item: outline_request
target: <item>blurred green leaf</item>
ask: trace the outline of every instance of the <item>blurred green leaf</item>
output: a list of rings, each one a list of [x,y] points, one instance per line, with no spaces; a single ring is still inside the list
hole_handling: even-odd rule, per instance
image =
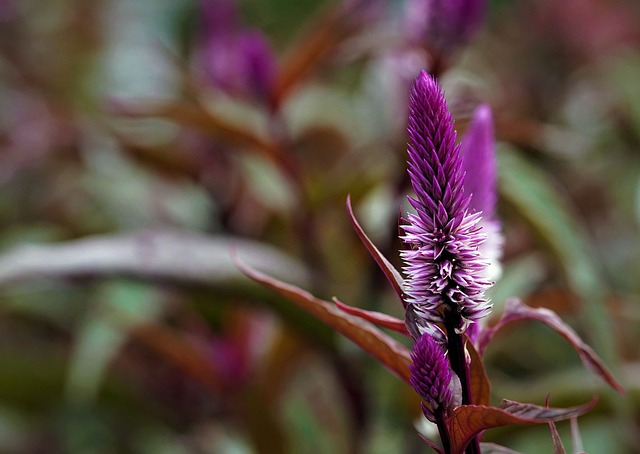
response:
[[[568,203],[554,186],[548,176],[526,159],[514,148],[503,146],[498,149],[499,171],[499,183],[501,195],[528,222],[560,264],[569,284],[580,296],[587,310],[585,312],[591,329],[590,333],[595,342],[595,348],[601,352],[606,361],[616,364],[617,358],[614,346],[610,319],[606,311],[605,298],[605,285],[601,276],[601,272],[583,229],[574,217]]]
[[[154,289],[139,283],[121,281],[104,284],[96,297],[98,301],[82,322],[75,337],[75,347],[70,359],[66,390],[67,397],[74,402],[83,403],[90,403],[96,398],[98,391],[110,362],[127,340],[131,331],[141,324],[147,323],[157,318],[162,312],[162,307]]]

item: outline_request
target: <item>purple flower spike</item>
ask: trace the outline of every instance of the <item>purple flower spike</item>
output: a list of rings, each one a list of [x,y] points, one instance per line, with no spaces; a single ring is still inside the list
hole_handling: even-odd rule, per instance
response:
[[[401,255],[405,263],[404,270],[407,276],[407,301],[424,324],[430,325],[443,324],[446,314],[455,314],[455,328],[458,334],[463,333],[470,322],[476,322],[490,312],[491,306],[484,296],[484,292],[491,283],[483,278],[487,264],[480,256],[479,249],[486,238],[478,226],[481,213],[467,213],[471,196],[466,196],[463,188],[464,178],[460,148],[456,143],[456,135],[452,119],[439,84],[423,70],[413,84],[410,100],[408,161],[408,171],[416,197],[408,199],[417,212],[408,214],[402,239],[411,249],[402,251]],[[431,329],[431,333],[441,342],[445,340],[440,329]]]
[[[274,80],[276,67],[275,58],[264,35],[256,30],[245,29],[240,26],[236,2],[231,0],[201,0],[201,17],[202,35],[196,56],[198,65],[208,81],[218,88],[232,95],[237,95],[265,100],[267,99]]]
[[[454,398],[452,387],[452,381],[453,375],[444,352],[442,348],[434,338],[427,334],[423,334],[415,343],[411,355],[412,361],[410,382],[415,391],[423,400],[422,410],[425,415],[431,422],[436,422],[435,414],[441,411],[446,412],[452,406]]]
[[[461,143],[461,153],[463,161],[463,169],[466,173],[465,182],[465,192],[473,195],[469,205],[472,210],[483,212],[483,218],[490,219],[494,217],[497,197],[496,190],[496,184],[497,166],[495,156],[495,144],[493,120],[490,107],[485,104],[476,108],[471,122]]]
[[[442,52],[449,52],[469,42],[479,29],[484,20],[488,0],[408,0],[406,10],[406,29],[411,39],[425,42],[430,46]]]
[[[481,255],[489,261],[485,276],[492,281],[499,278],[501,274],[500,259],[502,254],[503,238],[501,231],[501,224],[496,216],[497,188],[497,165],[495,153],[495,145],[494,128],[491,110],[488,105],[481,105],[476,109],[471,123],[461,142],[461,154],[463,162],[463,169],[465,173],[465,193],[471,195],[469,207],[471,211],[482,212],[482,219],[479,223],[487,236],[487,241],[480,246]]]

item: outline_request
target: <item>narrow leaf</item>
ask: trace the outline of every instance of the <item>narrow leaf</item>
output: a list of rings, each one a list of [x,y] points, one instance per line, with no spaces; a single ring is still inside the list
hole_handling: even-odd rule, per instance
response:
[[[581,406],[565,408],[553,408],[537,406],[532,404],[519,403],[511,401],[503,401],[503,408],[474,405],[465,405],[455,408],[452,416],[448,422],[451,440],[451,454],[462,454],[470,440],[481,432],[487,429],[509,425],[531,425],[566,419],[586,413],[594,406],[597,400],[595,399],[590,402]]]
[[[348,305],[341,302],[341,301],[334,297],[333,301],[339,309],[349,314],[366,320],[378,326],[390,329],[394,331],[408,336],[410,335],[407,329],[404,321],[384,313],[375,311],[370,311]]]
[[[552,420],[547,424],[549,424],[550,429],[553,442],[553,454],[566,454],[566,451],[563,445],[562,440],[559,434],[555,424]]]
[[[436,453],[441,454],[445,454],[443,450],[438,447],[438,446],[421,434],[419,434],[420,438],[436,452]]]
[[[554,312],[546,308],[532,308],[526,305],[517,299],[514,298],[507,301],[504,313],[496,325],[483,331],[478,342],[479,352],[481,355],[488,343],[496,332],[509,323],[519,320],[525,320],[530,319],[537,320],[545,324],[566,339],[576,351],[585,367],[605,381],[609,385],[620,393],[624,395],[624,390],[620,384],[615,380],[602,361],[591,347],[584,343],[575,331],[568,325]]]
[[[506,447],[493,443],[482,442],[484,443],[480,443],[481,450],[482,454],[521,454],[521,453]]]
[[[281,158],[281,152],[276,145],[243,126],[235,124],[225,119],[195,103],[179,102],[164,102],[126,103],[118,101],[111,101],[110,108],[113,113],[132,118],[158,117],[173,121],[180,125],[195,128],[203,132],[208,133],[234,144],[250,147],[275,161],[279,162]]]
[[[342,311],[329,302],[318,299],[309,293],[299,288],[272,278],[249,267],[236,259],[237,266],[249,277],[259,283],[275,291],[285,297],[358,345],[400,378],[409,383],[410,375],[409,365],[411,364],[410,352],[407,348],[379,330],[372,324],[358,317],[353,316]]]
[[[467,342],[466,347],[471,359],[470,368],[470,382],[472,398],[472,402],[478,405],[490,405],[490,383],[488,378],[481,358],[471,342]]]
[[[403,289],[404,283],[402,276],[388,260],[382,254],[368,237],[360,225],[355,217],[351,204],[350,196],[348,195],[346,204],[349,218],[358,236],[364,245],[376,262],[392,286],[394,290],[400,299],[404,307],[406,308]]]
[[[543,422],[550,421],[556,421],[565,420],[580,416],[591,410],[597,403],[598,399],[595,396],[591,401],[579,406],[563,408],[558,408],[545,406],[541,406],[529,403],[523,403],[505,399],[500,403],[500,408],[505,410],[514,415],[524,418],[540,420]]]
[[[304,267],[298,262],[272,246],[235,237],[211,236],[173,230],[155,229],[141,231],[123,235],[101,235],[55,244],[35,244],[19,246],[12,250],[0,255],[0,285],[45,277],[50,278],[64,278],[84,276],[130,276],[145,279],[192,283],[207,286],[218,285],[244,278],[232,261],[229,251],[232,247],[239,253],[248,257],[251,265],[257,267],[268,266],[277,277],[286,277],[303,286],[308,280]]]

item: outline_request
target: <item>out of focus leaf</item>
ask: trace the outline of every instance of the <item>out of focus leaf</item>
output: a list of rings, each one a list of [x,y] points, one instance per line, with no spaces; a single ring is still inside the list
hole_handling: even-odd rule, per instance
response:
[[[501,408],[476,405],[463,405],[454,409],[453,414],[448,423],[451,440],[451,453],[456,454],[462,454],[466,446],[473,437],[486,429],[510,425],[526,425],[537,424],[568,419],[584,414],[594,407],[598,400],[594,400],[580,406],[564,408],[554,408],[538,406],[533,404],[522,403],[506,400],[502,401]]]
[[[176,101],[161,103],[155,102],[135,103],[111,102],[111,110],[116,114],[132,118],[159,117],[174,121],[183,126],[192,127],[225,140],[232,144],[249,147],[277,162],[281,162],[282,156],[280,149],[273,143],[242,126],[234,124],[197,104]]]
[[[411,375],[409,368],[411,361],[410,354],[407,348],[382,332],[369,322],[348,314],[342,311],[329,302],[318,299],[309,293],[297,287],[284,283],[257,271],[238,261],[238,266],[247,276],[282,295],[355,343],[370,354],[397,376],[408,383]]]
[[[562,440],[559,434],[555,424],[552,420],[547,424],[549,424],[550,429],[553,442],[553,454],[566,454],[566,451],[563,445]]]
[[[257,268],[267,268],[276,276],[286,277],[296,283],[307,284],[308,278],[302,265],[273,247],[260,243],[232,237],[210,237],[193,233],[164,230],[148,230],[126,235],[98,236],[56,244],[21,246],[0,256],[0,284],[44,277],[63,278],[78,276],[101,276],[118,275],[172,281],[181,281],[204,285],[215,285],[243,278],[230,256],[231,248],[246,257],[251,265]]]
[[[567,340],[576,351],[585,367],[605,381],[609,385],[620,393],[624,393],[622,386],[618,383],[592,348],[585,344],[575,331],[568,325],[562,321],[559,316],[549,309],[543,308],[532,308],[526,305],[519,300],[514,298],[507,301],[506,308],[499,322],[494,326],[481,332],[480,338],[478,344],[480,354],[484,349],[495,333],[507,324],[514,321],[531,319],[540,321],[555,331]]]
[[[577,418],[573,418],[570,420],[571,434],[571,439],[574,453],[579,453],[583,451],[583,443],[581,435]]]
[[[482,454],[522,454],[509,448],[493,443],[490,443],[482,442],[480,445]]]
[[[84,402],[93,400],[96,396],[104,374],[111,360],[127,339],[130,331],[137,325],[155,319],[161,312],[161,307],[153,297],[152,292],[148,287],[133,283],[123,283],[119,282],[106,284],[98,302],[99,306],[90,312],[82,324],[75,338],[75,347],[70,361],[67,382],[67,396],[75,401]]]
[[[609,361],[615,361],[615,350],[609,318],[605,310],[604,297],[604,284],[597,265],[582,229],[570,215],[571,211],[566,202],[556,190],[543,172],[525,159],[515,149],[502,147],[498,150],[499,168],[499,183],[502,197],[516,208],[548,246],[560,263],[570,285],[576,291],[587,306],[587,314],[595,342],[602,350],[604,357]]]
[[[405,305],[403,288],[404,282],[402,276],[382,254],[368,237],[356,219],[351,204],[350,197],[347,197],[347,201],[346,204],[349,218],[358,236],[387,278],[404,306]]]
[[[272,96],[272,101],[275,106],[281,105],[293,88],[311,73],[313,69],[341,43],[351,33],[357,29],[357,23],[352,20],[360,15],[358,10],[366,6],[366,2],[350,2],[354,5],[350,8],[343,5],[332,4],[327,11],[320,15],[308,29],[305,35],[298,39],[294,48],[289,51],[281,67]]]
[[[378,326],[384,327],[405,335],[409,336],[405,323],[401,320],[387,314],[375,311],[371,311],[365,310],[345,304],[336,298],[333,298],[333,301],[339,309],[349,314],[370,322]]]

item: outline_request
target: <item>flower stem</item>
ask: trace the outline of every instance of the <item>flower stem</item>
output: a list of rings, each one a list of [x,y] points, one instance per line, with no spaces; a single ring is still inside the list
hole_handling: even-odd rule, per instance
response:
[[[447,332],[448,354],[450,364],[453,371],[458,377],[460,381],[462,390],[462,405],[468,405],[473,404],[471,392],[469,369],[467,365],[465,356],[464,337],[456,332],[456,327],[459,326],[460,317],[455,310],[449,310],[445,316],[445,327]],[[479,441],[477,437],[474,437],[466,448],[466,454],[480,454]]]
[[[434,413],[435,420],[439,433],[444,452],[448,454],[451,452],[450,443],[450,437],[448,427],[446,423],[445,412],[445,408],[439,407]]]

